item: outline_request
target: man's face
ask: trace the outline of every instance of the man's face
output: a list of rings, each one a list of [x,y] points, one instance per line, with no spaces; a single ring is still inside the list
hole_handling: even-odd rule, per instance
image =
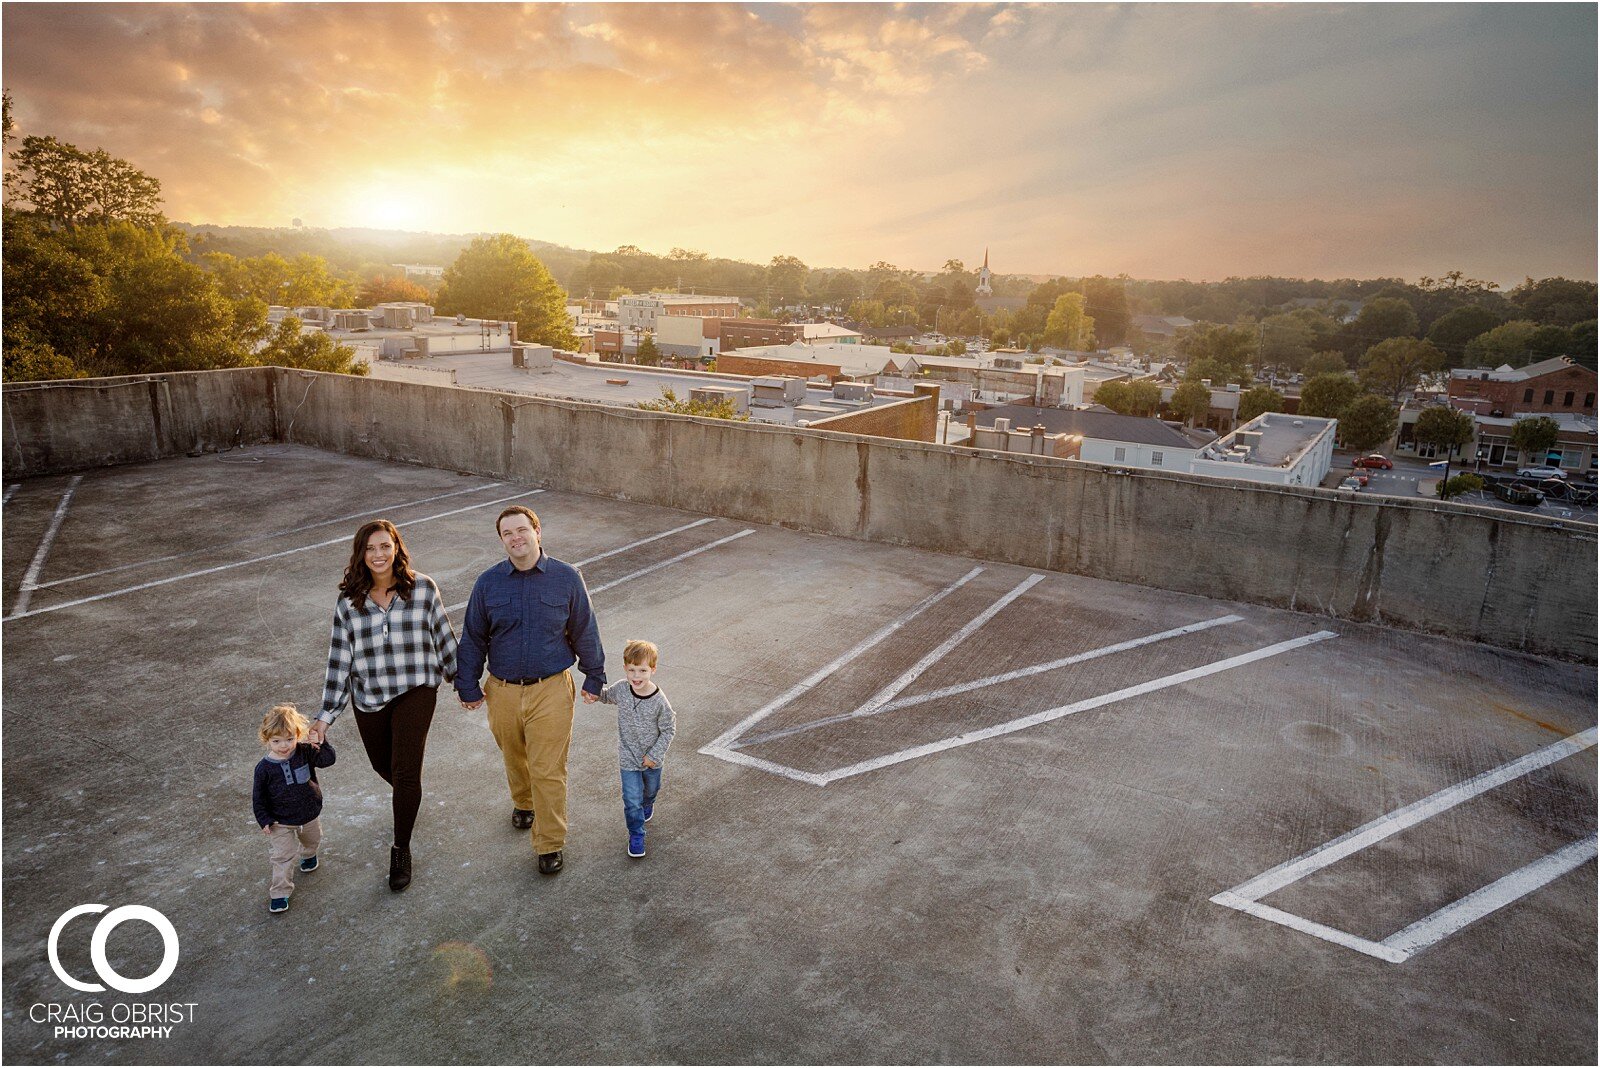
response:
[[[513,514],[502,519],[499,524],[500,538],[508,556],[517,567],[531,566],[538,559],[540,552],[540,534],[526,515]]]

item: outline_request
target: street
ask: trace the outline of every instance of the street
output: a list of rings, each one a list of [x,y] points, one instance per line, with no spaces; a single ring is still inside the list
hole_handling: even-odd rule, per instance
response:
[[[1419,488],[1420,482],[1431,482],[1443,476],[1443,469],[1431,467],[1426,461],[1400,457],[1389,456],[1396,466],[1391,470],[1365,470],[1370,482],[1363,493],[1411,497],[1425,495]],[[1538,505],[1516,505],[1500,499],[1486,486],[1484,490],[1464,494],[1454,499],[1464,503],[1600,524],[1600,513],[1594,505],[1576,506],[1560,500],[1547,499]],[[1350,462],[1364,453],[1336,452],[1328,475],[1323,482],[1324,488],[1337,488],[1341,481],[1357,471]],[[1452,476],[1462,473],[1463,469],[1453,464],[1449,471]],[[1508,469],[1494,472],[1499,475],[1514,473]]]

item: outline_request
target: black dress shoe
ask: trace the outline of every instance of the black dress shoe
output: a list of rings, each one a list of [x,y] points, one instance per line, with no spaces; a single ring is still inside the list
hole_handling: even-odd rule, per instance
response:
[[[514,808],[512,814],[511,820],[513,827],[519,830],[526,830],[532,827],[535,815],[534,810],[525,810]]]
[[[561,850],[550,853],[538,855],[538,869],[541,874],[548,875],[556,875],[563,869],[563,858]]]
[[[411,856],[408,849],[391,846],[391,862],[388,882],[392,892],[402,892],[411,882]]]

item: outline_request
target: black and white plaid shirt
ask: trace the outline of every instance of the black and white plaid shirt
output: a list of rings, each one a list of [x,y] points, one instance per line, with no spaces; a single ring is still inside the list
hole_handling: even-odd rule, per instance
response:
[[[431,578],[418,573],[411,598],[394,596],[387,611],[379,608],[367,597],[359,609],[343,594],[338,598],[332,626],[328,666],[320,719],[331,724],[350,700],[358,711],[376,711],[408,690],[421,686],[436,686],[456,675],[457,640],[444,609],[441,594]]]

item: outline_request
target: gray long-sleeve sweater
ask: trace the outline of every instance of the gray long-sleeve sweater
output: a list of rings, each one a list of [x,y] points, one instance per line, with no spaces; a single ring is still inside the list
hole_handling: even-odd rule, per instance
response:
[[[616,706],[619,737],[619,763],[622,770],[644,770],[643,758],[648,755],[658,766],[664,764],[664,759],[675,732],[675,714],[663,692],[659,688],[647,698],[640,698],[633,691],[630,683],[624,680],[606,687],[601,694],[602,701]]]

